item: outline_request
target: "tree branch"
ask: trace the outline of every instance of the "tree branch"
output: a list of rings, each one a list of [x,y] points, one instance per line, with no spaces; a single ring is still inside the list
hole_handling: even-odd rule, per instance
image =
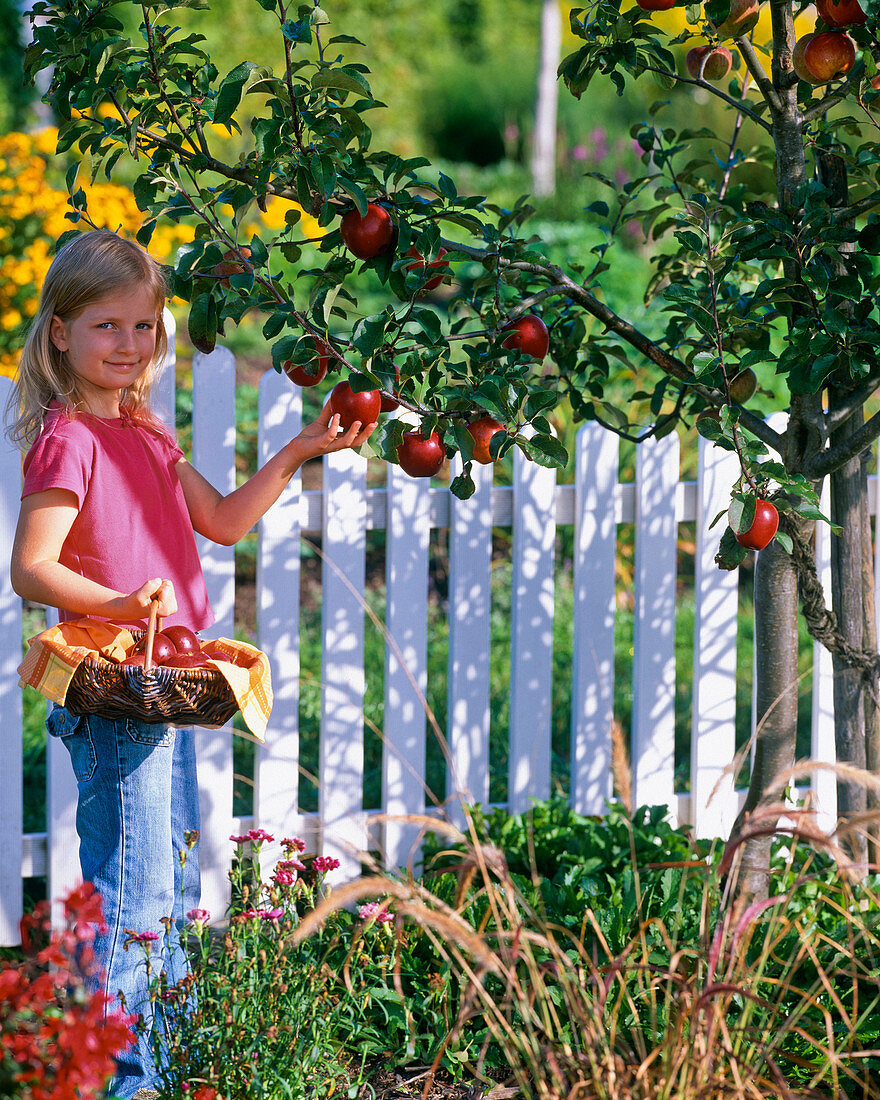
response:
[[[804,465],[803,474],[811,479],[817,479],[825,476],[840,468],[880,438],[880,411],[869,419],[843,443],[835,447],[828,448],[818,453]]]
[[[781,113],[784,106],[777,92],[765,71],[750,40],[743,37],[734,40],[742,56],[747,68],[771,110],[775,114]]]
[[[828,93],[814,105],[803,112],[802,118],[805,125],[818,118],[819,118],[831,108],[846,99],[849,92],[853,86],[858,84],[864,74],[864,66],[860,64],[855,66],[853,72],[834,90]]]
[[[690,84],[709,92],[745,114],[754,122],[765,129],[769,133],[773,129],[769,123],[744,104],[744,100],[737,100],[709,82],[679,75],[658,67],[643,64],[642,68],[647,71],[674,78],[677,82]]]
[[[825,420],[829,433],[849,419],[880,386],[880,372],[871,375],[856,389],[828,410]]]

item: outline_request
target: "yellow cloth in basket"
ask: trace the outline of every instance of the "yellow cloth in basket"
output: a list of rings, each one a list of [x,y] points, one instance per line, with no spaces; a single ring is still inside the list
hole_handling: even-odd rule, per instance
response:
[[[62,623],[46,630],[29,640],[29,649],[18,669],[21,687],[29,685],[55,703],[64,704],[70,682],[79,664],[87,657],[102,656],[111,660],[122,660],[134,644],[134,637],[126,628],[110,623],[84,618]],[[264,740],[273,700],[270,670],[267,657],[257,648],[246,643],[220,638],[204,642],[229,659],[211,660],[209,666],[219,671],[227,681],[241,712],[244,722],[257,739]]]

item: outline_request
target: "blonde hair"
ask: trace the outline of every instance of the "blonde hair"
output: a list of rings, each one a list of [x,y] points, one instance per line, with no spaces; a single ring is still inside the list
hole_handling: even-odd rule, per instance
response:
[[[66,244],[53,258],[42,289],[39,305],[24,346],[7,410],[8,436],[25,450],[39,435],[45,415],[53,401],[61,402],[73,415],[85,405],[78,379],[67,363],[65,354],[56,347],[50,337],[51,322],[56,315],[68,324],[90,305],[110,295],[137,286],[145,286],[154,293],[157,311],[156,347],[151,362],[135,383],[124,391],[119,405],[130,414],[151,422],[150,402],[157,366],[165,356],[168,342],[163,317],[167,286],[162,266],[135,243],[110,231],[97,230],[85,233]]]

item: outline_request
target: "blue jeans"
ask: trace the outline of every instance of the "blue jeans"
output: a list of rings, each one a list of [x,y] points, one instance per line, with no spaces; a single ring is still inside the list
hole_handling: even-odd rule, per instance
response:
[[[149,985],[164,968],[169,987],[186,974],[186,961],[179,941],[187,910],[198,906],[200,891],[197,846],[187,851],[184,833],[200,828],[193,730],[91,716],[76,717],[56,705],[46,721],[50,733],[61,738],[68,749],[78,784],[77,828],[83,879],[94,883],[103,898],[107,931],[95,938],[96,957],[104,972],[103,988],[113,999],[109,1009],[117,1008],[116,997],[123,998],[128,1012],[139,1013],[145,1025],[134,1047],[120,1054],[109,1095],[127,1100],[139,1089],[152,1087],[156,1070],[151,1050],[153,1031],[162,1027],[149,998]],[[150,976],[143,949],[138,943],[123,947],[128,933],[154,932],[160,937],[152,944]],[[162,918],[173,918],[166,931]],[[181,850],[186,851],[186,862],[181,866]]]

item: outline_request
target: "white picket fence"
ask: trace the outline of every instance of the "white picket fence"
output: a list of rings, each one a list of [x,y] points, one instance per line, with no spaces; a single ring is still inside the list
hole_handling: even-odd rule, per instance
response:
[[[449,619],[447,738],[449,811],[455,818],[457,795],[486,803],[489,793],[489,672],[490,576],[493,526],[512,529],[509,810],[518,811],[550,792],[554,538],[559,527],[574,526],[574,645],[573,649],[570,802],[579,813],[601,813],[612,789],[610,771],[617,525],[635,523],[635,630],[633,664],[632,768],[635,803],[669,804],[673,818],[691,822],[702,837],[728,833],[739,799],[727,767],[734,755],[738,574],[720,572],[713,563],[719,533],[707,525],[725,504],[737,470],[732,456],[700,443],[698,481],[679,482],[679,441],[675,434],[639,447],[635,484],[618,484],[618,439],[594,424],[578,432],[575,484],[557,484],[555,474],[515,455],[512,486],[494,486],[492,468],[475,469],[476,493],[466,502],[388,465],[385,488],[366,488],[366,459],[351,451],[325,458],[322,490],[303,491],[298,476],[259,525],[258,644],[270,656],[276,698],[266,743],[257,750],[253,819],[233,818],[232,727],[199,733],[204,906],[217,916],[225,910],[230,834],[258,824],[278,838],[295,833],[307,837],[311,848],[340,858],[343,876],[357,873],[357,851],[379,849],[391,867],[406,863],[415,829],[395,818],[425,812],[425,766],[429,539],[432,528],[449,528]],[[22,606],[10,587],[8,563],[18,508],[21,457],[4,443],[0,453],[0,707],[4,716],[0,771],[6,778],[0,808],[0,945],[17,942],[23,877],[46,874],[53,899],[77,880],[76,791],[66,749],[48,737],[47,834],[22,835],[21,695],[15,670],[21,658]],[[318,813],[305,815],[298,807],[300,534],[320,535],[322,550],[322,687]],[[363,757],[365,533],[378,527],[386,529],[387,629],[381,808],[362,806]],[[220,489],[234,488],[235,364],[230,352],[220,349],[193,362],[193,463]],[[691,794],[676,795],[673,782],[677,523],[694,519],[697,529]],[[261,463],[300,429],[301,392],[273,371],[262,379],[259,403],[259,452]],[[218,635],[233,636],[234,549],[204,543],[200,547]],[[819,653],[813,683],[813,756],[832,759],[830,660]],[[834,784],[821,772],[813,786],[823,818],[831,823],[836,810]],[[166,369],[160,385],[159,408],[173,409],[174,370]],[[827,574],[827,543],[821,543],[822,570]],[[0,401],[6,402],[8,382],[0,378]],[[267,860],[278,855],[278,842],[267,849]]]

